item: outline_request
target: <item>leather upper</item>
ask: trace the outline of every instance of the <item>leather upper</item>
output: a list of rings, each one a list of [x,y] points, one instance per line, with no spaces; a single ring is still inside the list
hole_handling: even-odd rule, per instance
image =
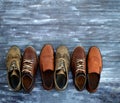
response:
[[[54,53],[53,49],[51,45],[45,45],[42,50],[40,56],[40,66],[41,68],[40,69],[44,72],[48,70],[54,71]]]
[[[78,46],[78,47],[75,48],[72,55],[71,62],[72,71],[74,76],[75,76],[76,72],[85,73],[86,75],[86,57],[85,52],[83,48]],[[79,69],[77,65],[78,61],[82,67],[82,65],[83,65],[83,69],[80,69],[81,67]]]
[[[97,47],[94,47],[90,48],[88,56],[88,61],[87,59],[88,63],[88,73],[93,73],[94,72],[100,74],[102,69],[102,57],[100,51]]]
[[[33,77],[35,75],[37,68],[38,64],[37,66],[38,62],[38,60],[36,52],[34,48],[30,46],[26,48],[23,55],[22,68],[22,72],[26,72],[24,73],[29,72],[26,70],[30,67],[27,68],[27,66],[25,68],[25,65],[28,65],[31,67],[31,72],[30,73]],[[30,62],[31,62],[31,63],[30,64]]]

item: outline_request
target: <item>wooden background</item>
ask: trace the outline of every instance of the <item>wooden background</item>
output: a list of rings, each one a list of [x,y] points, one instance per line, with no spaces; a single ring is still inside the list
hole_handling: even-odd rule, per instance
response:
[[[120,103],[120,0],[0,0],[0,103],[43,103]],[[97,92],[93,94],[88,93],[86,90],[80,92],[75,89],[72,78],[71,71],[69,73],[69,83],[67,89],[63,91],[59,92],[54,89],[50,91],[45,91],[42,87],[40,74],[38,69],[38,71],[35,86],[32,92],[28,94],[25,94],[22,89],[20,92],[14,92],[9,89],[6,76],[7,74],[5,62],[7,50],[13,45],[18,45],[23,53],[26,46],[31,45],[36,49],[38,56],[41,49],[45,43],[51,43],[55,49],[60,45],[65,45],[69,48],[70,54],[75,47],[79,45],[84,47],[87,53],[89,48],[94,45],[99,47],[101,51],[103,58],[103,70],[101,76],[100,84]]]

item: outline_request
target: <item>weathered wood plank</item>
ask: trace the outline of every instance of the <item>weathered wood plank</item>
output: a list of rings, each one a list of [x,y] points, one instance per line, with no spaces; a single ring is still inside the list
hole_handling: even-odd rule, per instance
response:
[[[12,103],[14,102],[19,103],[30,102],[28,103],[34,102],[49,103],[47,102],[54,103],[67,103],[65,102],[74,103],[72,102],[79,103],[95,103],[93,102],[102,103],[120,103],[120,74],[119,76],[120,68],[120,11],[120,0],[56,0],[12,0],[0,0],[0,99],[0,103]],[[40,51],[44,44],[51,43],[55,49],[60,45],[66,45],[69,49],[71,55],[74,48],[79,45],[84,46],[87,54],[89,48],[94,45],[98,46],[100,48],[103,58],[103,70],[101,76],[100,84],[97,92],[93,94],[90,94],[85,90],[81,92],[77,91],[74,86],[71,72],[69,72],[69,81],[68,88],[64,91],[58,92],[54,89],[50,91],[47,91],[42,88],[41,78],[40,76],[39,69],[36,78],[35,87],[32,92],[28,94],[24,94],[23,89],[19,92],[14,92],[10,90],[7,84],[7,74],[5,62],[7,52],[11,45],[18,45],[23,53],[26,46],[31,45],[36,49],[38,56],[40,53]]]

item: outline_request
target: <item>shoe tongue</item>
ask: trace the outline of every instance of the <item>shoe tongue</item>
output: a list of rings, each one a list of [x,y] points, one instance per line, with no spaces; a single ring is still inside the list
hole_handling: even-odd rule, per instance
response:
[[[13,70],[11,74],[11,78],[13,76],[19,77],[15,70]]]
[[[61,74],[65,75],[65,72],[63,70],[59,70],[57,73],[57,75]]]

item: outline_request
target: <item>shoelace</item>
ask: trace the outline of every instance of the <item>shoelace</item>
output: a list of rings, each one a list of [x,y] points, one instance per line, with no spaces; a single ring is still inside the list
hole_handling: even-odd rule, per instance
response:
[[[15,61],[14,60],[11,64],[9,71],[17,70],[18,69]]]
[[[62,59],[60,59],[57,70],[63,70],[65,73],[65,61]]]
[[[77,59],[76,64],[77,69],[76,72],[79,70],[84,72],[85,71],[84,66],[85,60],[83,59]]]
[[[31,73],[33,61],[32,60],[28,60],[26,58],[23,62],[23,70],[22,72],[25,72],[23,71],[28,72]]]

